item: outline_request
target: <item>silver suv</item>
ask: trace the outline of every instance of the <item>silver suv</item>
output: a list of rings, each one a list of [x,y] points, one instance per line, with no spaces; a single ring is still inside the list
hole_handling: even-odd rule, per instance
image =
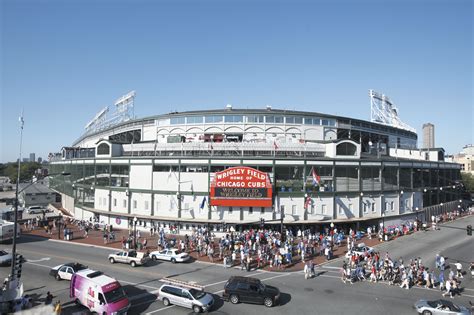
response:
[[[160,281],[167,283],[160,287],[158,294],[158,299],[162,301],[165,306],[172,304],[192,309],[194,313],[207,312],[209,311],[214,303],[214,299],[212,295],[203,291],[204,287],[182,281],[164,278]]]

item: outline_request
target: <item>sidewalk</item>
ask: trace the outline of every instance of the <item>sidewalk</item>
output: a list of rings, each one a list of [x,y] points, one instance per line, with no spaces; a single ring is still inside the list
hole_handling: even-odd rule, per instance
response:
[[[38,228],[31,231],[26,231],[24,226],[22,226],[22,234],[33,235],[50,239],[61,240],[67,242],[86,244],[93,246],[98,246],[118,249],[122,249],[122,237],[128,238],[129,230],[117,229],[114,230],[115,236],[115,241],[105,243],[103,237],[103,232],[100,230],[89,230],[88,236],[84,238],[84,231],[81,231],[76,225],[68,224],[67,227],[73,231],[73,238],[70,242],[64,240],[63,231],[61,226],[60,236],[58,239],[58,229],[54,227],[51,234],[46,233],[44,229]],[[304,264],[299,256],[293,256],[293,263],[285,265],[280,269],[267,265],[258,269],[277,272],[285,272],[300,271],[304,269]],[[152,251],[157,249],[158,235],[150,236],[149,232],[140,231],[142,237],[138,241],[142,241],[146,238],[148,243],[146,250]],[[338,258],[344,257],[347,247],[346,242],[344,239],[339,247],[334,247],[333,258],[331,261]],[[356,244],[364,242],[367,246],[372,247],[380,243],[375,233],[371,240],[365,236],[356,242]],[[317,255],[313,257],[307,256],[306,261],[312,260],[317,265],[327,262],[326,257]],[[203,262],[212,263],[206,255],[199,257],[196,251],[189,253],[194,260]],[[182,235],[168,234],[165,236],[169,239],[185,239]],[[214,254],[214,263],[223,265],[223,260],[218,258],[218,255]],[[218,253],[217,242],[216,247],[215,253]],[[234,264],[234,267],[240,267],[240,265]],[[252,264],[256,267],[255,259]],[[398,238],[394,236],[392,239]]]
[[[104,242],[102,230],[89,230],[87,237],[84,237],[84,231],[81,231],[76,225],[70,224],[66,227],[73,231],[73,239],[69,241],[64,240],[63,230],[62,226],[58,236],[58,228],[53,228],[50,235],[43,228],[37,228],[31,231],[27,231],[22,225],[22,234],[32,235],[49,239],[75,243],[85,244],[95,246],[107,247],[113,249],[122,249],[122,237],[128,238],[128,230],[118,229],[114,229],[115,237],[115,241]],[[279,269],[268,265],[258,269],[269,271],[286,272],[303,270],[304,266],[300,256],[293,256],[293,263],[286,265]],[[145,232],[141,231],[141,236],[140,241],[147,239],[147,245],[146,250],[152,251],[157,249],[158,235],[150,236],[150,232]],[[339,247],[334,247],[333,256],[333,260],[344,256],[347,248],[344,240]],[[212,263],[207,255],[199,256],[195,250],[189,254],[194,260],[203,262]],[[366,237],[364,237],[356,243],[364,242],[368,246],[373,246],[379,242],[375,237],[370,240]],[[324,256],[317,255],[312,258],[313,262],[318,265],[327,261]],[[184,239],[183,235],[167,234],[166,238]],[[219,259],[215,253],[214,263],[223,265],[223,259]],[[307,255],[306,262],[311,258]],[[241,266],[235,264],[234,267]],[[255,260],[253,263],[256,267]],[[218,250],[216,246],[216,254]]]

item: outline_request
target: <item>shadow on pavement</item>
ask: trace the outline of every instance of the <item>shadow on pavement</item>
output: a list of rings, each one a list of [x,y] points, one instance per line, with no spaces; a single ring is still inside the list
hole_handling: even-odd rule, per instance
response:
[[[285,305],[291,301],[291,295],[286,293],[280,293],[280,301],[278,306],[282,306]]]
[[[17,244],[28,243],[44,241],[47,241],[49,238],[45,236],[29,235],[22,234],[18,239],[17,237]],[[13,243],[10,240],[9,244]]]
[[[151,293],[144,289],[139,288],[135,286],[129,285],[122,286],[123,287],[127,295],[131,301],[131,306],[127,314],[140,314],[145,313],[149,306],[157,300],[157,296]]]

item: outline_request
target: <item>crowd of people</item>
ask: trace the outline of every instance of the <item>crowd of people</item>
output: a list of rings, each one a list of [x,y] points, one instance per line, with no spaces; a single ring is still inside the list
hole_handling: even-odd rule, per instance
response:
[[[414,286],[421,286],[427,288],[438,288],[444,292],[443,296],[449,295],[452,298],[461,292],[461,280],[463,277],[462,268],[462,264],[458,261],[451,263],[452,268],[447,268],[448,263],[446,258],[438,254],[435,261],[435,269],[433,270],[423,264],[421,257],[413,258],[406,265],[401,257],[397,260],[391,258],[388,252],[383,255],[376,252],[369,252],[367,251],[362,254],[352,254],[349,261],[344,261],[341,271],[343,282],[352,284],[357,281],[368,281],[373,282],[384,281],[391,285],[397,285],[407,290]]]

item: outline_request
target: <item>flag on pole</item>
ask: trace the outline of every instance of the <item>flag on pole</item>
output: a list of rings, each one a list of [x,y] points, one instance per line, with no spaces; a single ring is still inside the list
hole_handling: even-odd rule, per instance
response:
[[[307,209],[308,209],[308,208],[312,202],[312,201],[311,197],[307,196],[309,197],[306,197],[305,204],[304,208]]]
[[[205,205],[206,201],[206,198],[205,195],[200,205],[200,209],[203,209]]]
[[[320,181],[320,176],[318,175],[317,174],[313,166],[312,170],[313,184],[314,186],[318,185],[319,187]]]

